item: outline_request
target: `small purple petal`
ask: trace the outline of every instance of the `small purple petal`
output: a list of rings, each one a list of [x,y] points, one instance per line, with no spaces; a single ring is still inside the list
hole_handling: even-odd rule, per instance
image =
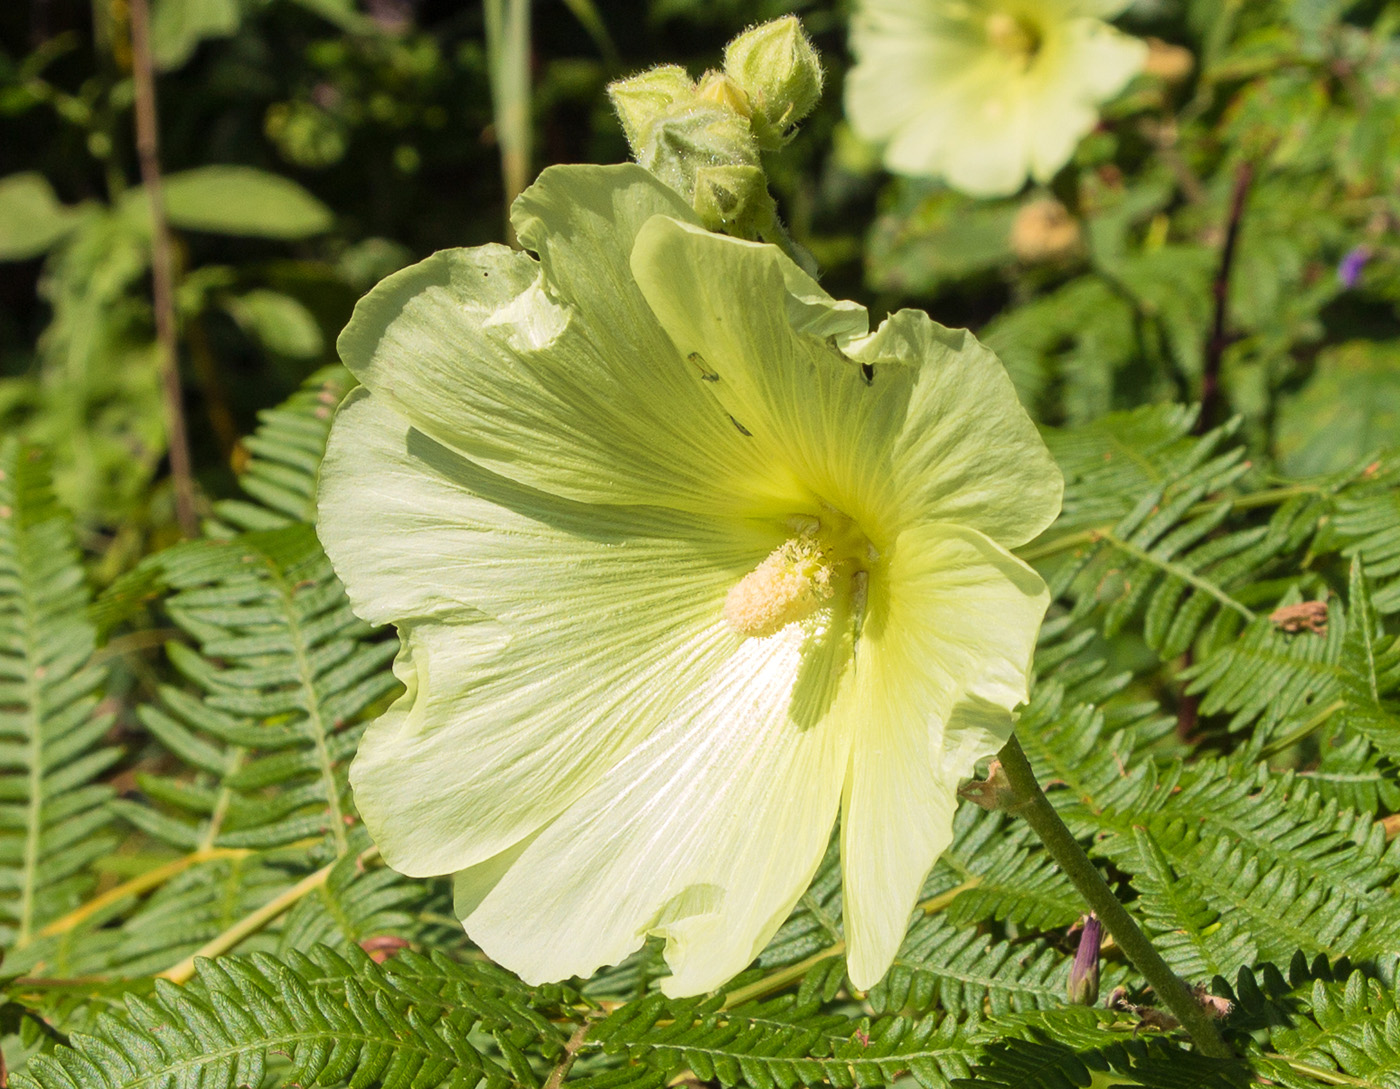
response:
[[[1371,258],[1371,252],[1368,246],[1360,245],[1350,250],[1343,258],[1337,268],[1337,278],[1344,288],[1349,289],[1355,287],[1365,266]]]

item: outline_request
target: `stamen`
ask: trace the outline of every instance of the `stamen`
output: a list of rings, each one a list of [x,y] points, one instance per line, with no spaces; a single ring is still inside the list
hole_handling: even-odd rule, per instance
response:
[[[997,12],[988,17],[985,24],[987,36],[990,43],[1024,68],[1028,68],[1039,52],[1042,42],[1038,29],[1025,19],[1003,12]]]
[[[741,635],[760,638],[774,634],[791,623],[807,618],[833,596],[833,565],[819,543],[811,537],[789,539],[731,589],[725,601],[724,615],[731,627]]]

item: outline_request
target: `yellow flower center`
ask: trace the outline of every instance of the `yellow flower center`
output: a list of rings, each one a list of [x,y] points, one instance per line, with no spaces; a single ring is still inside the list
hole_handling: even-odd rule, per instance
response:
[[[998,12],[988,16],[985,26],[988,41],[1023,71],[1033,63],[1043,44],[1043,39],[1040,29],[1025,17],[1003,12]]]
[[[807,516],[794,516],[787,523],[795,533],[728,591],[723,613],[732,630],[744,636],[762,638],[773,634],[792,623],[804,620],[831,601],[842,587],[849,588],[855,613],[860,614],[868,568],[876,557],[875,549],[852,521],[831,510],[824,521]]]

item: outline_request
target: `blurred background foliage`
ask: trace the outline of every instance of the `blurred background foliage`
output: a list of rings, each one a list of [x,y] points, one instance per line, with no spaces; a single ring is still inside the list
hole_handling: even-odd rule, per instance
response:
[[[623,160],[627,148],[602,91],[608,81],[664,59],[700,70],[717,64],[722,44],[748,22],[796,9],[828,64],[829,92],[792,147],[770,164],[774,190],[793,237],[818,259],[828,289],[883,311],[912,304],[979,333],[1003,356],[1029,409],[1046,424],[1078,424],[1135,404],[1200,399],[1205,372],[1219,368],[1221,395],[1210,422],[1241,414],[1252,451],[1294,477],[1344,468],[1394,431],[1400,418],[1400,248],[1395,239],[1400,196],[1400,6],[1375,0],[1138,0],[1119,23],[1153,43],[1149,64],[1051,184],[1002,201],[967,198],[934,181],[887,176],[840,116],[847,12],[841,4],[680,0],[544,0],[534,6],[527,58],[528,111],[503,139],[493,120],[488,5],[409,0],[152,0],[168,215],[175,230],[181,367],[199,482],[206,497],[227,494],[247,457],[240,443],[259,409],[281,401],[311,372],[334,359],[334,338],[358,296],[382,276],[438,248],[503,239],[506,195],[499,161],[510,140],[527,149],[530,173],[552,162]],[[0,9],[0,424],[56,451],[59,494],[75,510],[106,579],[131,566],[171,525],[148,279],[149,220],[133,147],[131,59],[127,0],[24,0]],[[1235,198],[1243,204],[1222,327],[1215,327],[1222,252]]]

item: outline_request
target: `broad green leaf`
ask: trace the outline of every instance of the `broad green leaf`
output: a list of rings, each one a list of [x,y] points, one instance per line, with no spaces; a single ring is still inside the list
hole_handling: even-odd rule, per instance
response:
[[[77,209],[63,205],[56,197],[47,179],[37,172],[25,172],[0,178],[0,260],[24,260],[42,255],[60,241],[76,226],[82,214]]]
[[[314,315],[296,298],[279,292],[265,289],[256,289],[226,301],[226,308],[245,331],[273,353],[298,359],[309,359],[318,356],[324,348],[324,338]]]
[[[247,166],[219,165],[190,169],[167,177],[164,184],[165,212],[174,227],[220,234],[293,240],[319,234],[331,226],[333,215],[327,206],[292,180]],[[143,192],[133,191],[128,197],[130,211],[143,218],[148,215]]]
[[[163,71],[179,68],[188,61],[201,41],[210,38],[228,37],[237,31],[242,16],[237,0],[154,0],[151,15],[151,48],[156,67]]]
[[[299,6],[325,19],[346,32],[362,34],[375,32],[378,28],[377,22],[357,12],[354,0],[292,0]]]

